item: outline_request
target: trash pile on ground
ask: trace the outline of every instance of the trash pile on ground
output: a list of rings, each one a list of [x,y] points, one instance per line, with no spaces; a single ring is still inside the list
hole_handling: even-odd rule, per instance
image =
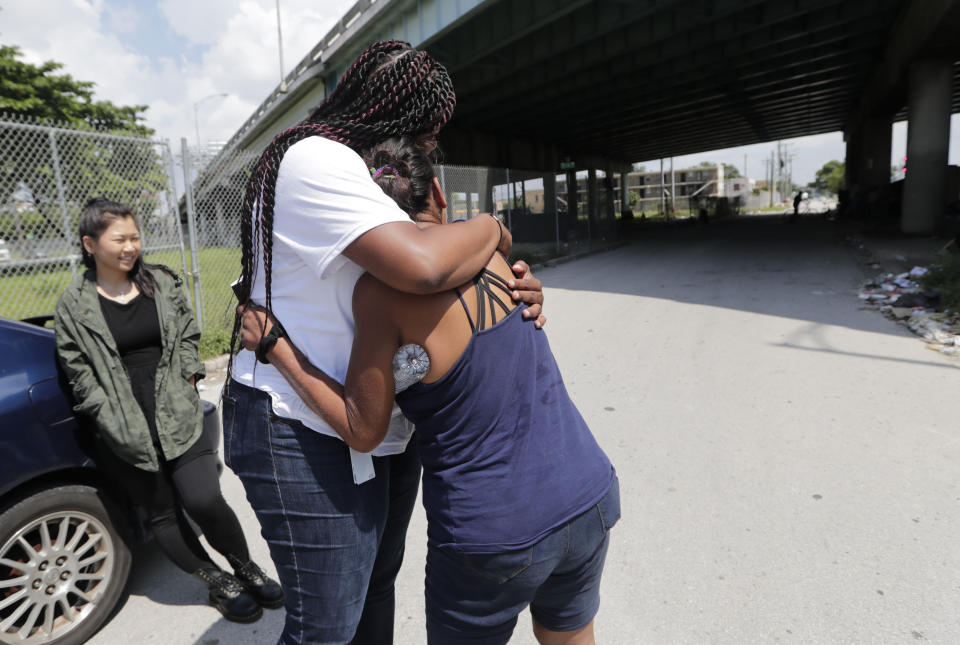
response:
[[[960,356],[960,313],[940,311],[940,295],[935,291],[924,290],[917,280],[927,273],[927,269],[916,265],[911,271],[896,275],[892,274],[883,274],[863,282],[858,297],[869,305],[877,307],[884,315],[903,324],[916,334],[926,340],[928,348],[952,356]]]

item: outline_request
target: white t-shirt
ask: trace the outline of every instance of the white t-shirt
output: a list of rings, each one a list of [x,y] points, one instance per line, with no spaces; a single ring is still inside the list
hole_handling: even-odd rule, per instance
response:
[[[272,309],[293,342],[311,363],[341,384],[345,381],[354,335],[352,300],[355,284],[365,270],[341,254],[345,248],[365,232],[389,222],[413,222],[374,182],[362,158],[347,146],[321,137],[309,137],[291,145],[281,161],[276,184],[273,229],[271,296]],[[253,352],[242,350],[234,360],[232,377],[239,382],[270,394],[273,410],[279,416],[299,420],[308,428],[339,438],[336,432],[304,403],[275,367],[258,363]],[[376,456],[403,453],[413,429],[395,407],[388,436],[371,454]],[[370,456],[351,450],[355,482],[360,483],[374,477]],[[264,273],[261,258],[250,297],[259,304],[265,303]]]

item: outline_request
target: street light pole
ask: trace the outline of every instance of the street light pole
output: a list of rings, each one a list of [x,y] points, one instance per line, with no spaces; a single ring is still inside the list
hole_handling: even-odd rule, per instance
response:
[[[287,90],[284,73],[283,50],[280,6],[280,0],[275,0],[277,20],[278,44],[279,57],[280,75],[280,92],[286,92]]]
[[[209,99],[229,96],[229,93],[216,93],[204,97],[193,104],[195,120],[196,142],[197,149],[199,150],[200,146],[200,139],[198,115],[198,110],[200,105]]]

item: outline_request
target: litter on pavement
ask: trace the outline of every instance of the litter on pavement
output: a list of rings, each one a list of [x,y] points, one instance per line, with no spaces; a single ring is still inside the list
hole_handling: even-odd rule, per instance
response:
[[[895,275],[888,273],[866,280],[861,286],[858,297],[888,317],[903,324],[914,333],[926,340],[928,348],[951,356],[960,356],[960,312],[940,311],[940,295],[935,291],[927,291],[915,280],[928,272],[925,267],[915,266],[908,272]]]

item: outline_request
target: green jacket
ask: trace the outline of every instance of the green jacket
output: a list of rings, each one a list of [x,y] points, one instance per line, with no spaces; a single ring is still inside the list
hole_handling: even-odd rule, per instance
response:
[[[58,355],[75,398],[74,411],[93,420],[99,435],[118,457],[142,470],[159,471],[159,465],[145,416],[134,397],[130,381],[101,309],[97,291],[95,271],[90,270],[78,278],[59,298],[55,315],[55,330]],[[157,286],[155,295],[162,340],[162,354],[157,368],[156,389],[156,423],[163,455],[169,460],[180,456],[199,438],[203,425],[202,406],[196,389],[187,382],[188,377],[196,376],[198,380],[206,374],[198,355],[199,332],[179,279],[159,270],[150,270]]]

